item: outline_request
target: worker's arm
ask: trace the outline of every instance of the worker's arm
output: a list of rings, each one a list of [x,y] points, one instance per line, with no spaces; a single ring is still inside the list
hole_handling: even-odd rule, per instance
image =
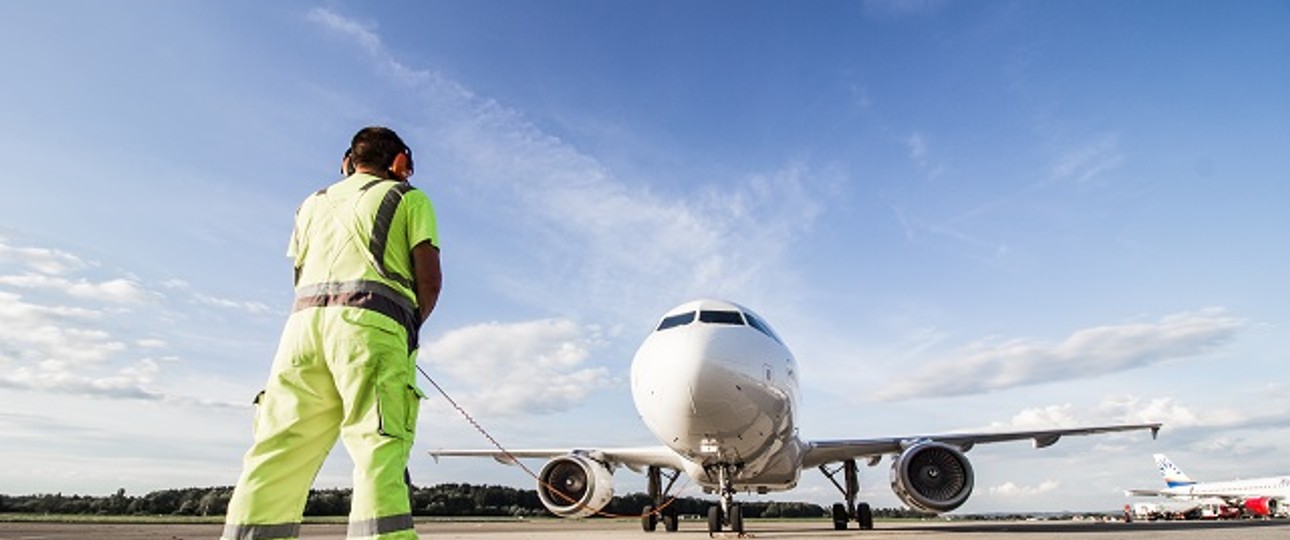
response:
[[[412,259],[415,285],[420,318],[420,322],[424,323],[435,308],[442,286],[442,275],[439,249],[426,240],[414,247],[412,251]]]

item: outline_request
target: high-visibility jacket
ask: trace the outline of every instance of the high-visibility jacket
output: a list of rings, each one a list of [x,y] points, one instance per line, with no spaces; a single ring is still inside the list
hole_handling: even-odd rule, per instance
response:
[[[433,207],[427,196],[409,184],[359,172],[308,197],[299,208],[288,254],[295,262],[296,310],[317,306],[344,305],[363,308],[386,317],[363,320],[363,324],[383,325],[396,324],[389,329],[406,332],[410,350],[415,349],[420,320],[412,269],[411,248],[427,240],[437,248],[439,243]]]
[[[408,184],[357,173],[308,197],[299,208],[288,254],[295,261],[296,307],[286,324],[254,423],[254,443],[245,455],[243,471],[228,507],[223,540],[297,539],[308,488],[339,435],[355,463],[348,538],[368,540],[415,540],[416,536],[410,507],[405,472],[416,429],[421,392],[416,388],[414,367],[419,321],[411,249],[425,241],[439,247],[433,209],[427,196]]]

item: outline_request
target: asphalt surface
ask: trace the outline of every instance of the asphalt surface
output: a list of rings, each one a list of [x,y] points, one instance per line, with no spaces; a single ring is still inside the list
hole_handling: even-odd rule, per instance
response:
[[[850,538],[971,540],[987,538],[1104,540],[1139,539],[1252,540],[1290,538],[1290,520],[1248,520],[1213,522],[1145,522],[1131,523],[1061,522],[879,522],[872,531],[834,531],[828,521],[748,521],[746,538],[775,539],[827,539]],[[423,539],[535,539],[539,540],[621,538],[662,540],[670,538],[678,540],[708,538],[703,521],[683,521],[679,533],[643,532],[635,520],[519,520],[478,522],[463,521],[418,523],[416,529]],[[0,540],[217,540],[223,526],[211,524],[78,524],[53,523],[0,523]],[[345,525],[304,525],[300,540],[345,540]],[[739,538],[731,533],[723,533],[717,538]]]

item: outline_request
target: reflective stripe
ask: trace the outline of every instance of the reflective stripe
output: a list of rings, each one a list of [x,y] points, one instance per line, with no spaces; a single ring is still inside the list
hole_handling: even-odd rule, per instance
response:
[[[409,352],[417,349],[419,344],[419,312],[405,297],[386,284],[367,280],[360,281],[315,284],[298,288],[293,312],[313,307],[342,306],[354,307],[373,311],[386,316],[403,326],[407,334]]]
[[[280,524],[226,524],[222,535],[221,540],[260,540],[283,539],[294,539],[298,537],[300,532],[300,523],[284,523]]]
[[[349,538],[369,537],[414,529],[412,514],[403,514],[349,523],[347,534]]]
[[[333,296],[357,293],[370,293],[386,297],[394,302],[409,313],[416,313],[416,306],[402,294],[392,287],[381,282],[368,280],[358,280],[346,282],[334,282],[314,284],[296,288],[296,298],[323,296]]]
[[[402,182],[398,182],[387,191],[376,214],[369,244],[369,248],[376,265],[376,269],[381,276],[402,285],[416,293],[411,280],[407,277],[390,272],[385,267],[384,260],[388,237],[393,219],[399,205],[405,193],[417,189],[409,184]]]

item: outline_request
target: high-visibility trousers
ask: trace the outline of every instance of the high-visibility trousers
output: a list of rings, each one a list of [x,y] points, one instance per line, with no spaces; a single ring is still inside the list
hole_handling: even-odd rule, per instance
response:
[[[415,433],[421,395],[415,383],[415,351],[409,352],[407,336],[387,328],[362,324],[377,315],[356,307],[305,308],[289,316],[266,387],[259,398],[253,429],[255,441],[244,457],[244,468],[229,505],[222,540],[297,539],[308,492],[324,460],[340,436],[354,463],[353,486],[348,533],[350,539],[404,540],[417,538],[413,525],[406,468]]]

